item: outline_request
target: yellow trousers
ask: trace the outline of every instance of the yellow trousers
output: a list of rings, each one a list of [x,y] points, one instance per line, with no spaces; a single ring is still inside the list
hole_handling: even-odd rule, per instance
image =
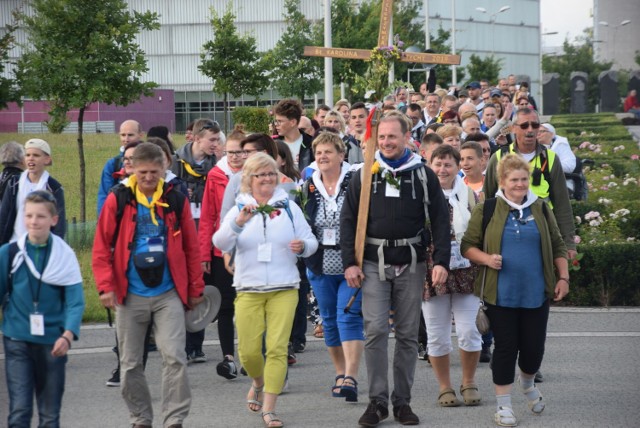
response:
[[[268,393],[279,394],[283,387],[287,369],[287,348],[298,301],[298,289],[262,293],[239,292],[235,300],[235,317],[238,340],[238,352],[240,361],[250,377],[255,378],[263,375],[265,382],[264,391]],[[262,353],[262,344],[266,331],[266,359]]]

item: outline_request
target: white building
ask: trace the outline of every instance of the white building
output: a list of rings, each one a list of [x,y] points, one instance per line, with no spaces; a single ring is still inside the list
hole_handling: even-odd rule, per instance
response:
[[[177,130],[181,130],[191,120],[202,115],[215,115],[222,107],[222,97],[211,92],[211,82],[198,71],[201,46],[214,35],[209,21],[212,7],[222,14],[230,0],[129,0],[129,8],[140,11],[150,10],[160,14],[161,30],[142,33],[139,38],[140,45],[147,54],[149,65],[148,79],[157,82],[161,89],[173,89],[175,93]],[[440,26],[449,31],[455,16],[455,46],[462,56],[462,67],[468,63],[470,55],[474,53],[483,57],[493,53],[502,60],[502,74],[530,75],[532,92],[540,102],[539,82],[540,78],[540,0],[425,0],[422,12],[415,19],[424,23],[424,10],[428,7],[428,29],[434,35]],[[237,16],[237,25],[240,32],[252,32],[257,40],[259,50],[264,51],[273,47],[285,30],[283,18],[284,0],[233,0],[231,3]],[[302,11],[311,20],[323,20],[324,0],[302,0]],[[0,29],[6,25],[11,16],[11,11],[25,2],[18,0],[0,0]],[[262,98],[261,105],[269,105],[280,96],[270,91]],[[252,98],[243,97],[231,100],[231,105],[257,104]],[[24,42],[24,33],[17,31],[18,42]],[[17,48],[10,53],[14,57],[19,56],[21,51]],[[318,100],[323,101],[324,93],[318,93]]]

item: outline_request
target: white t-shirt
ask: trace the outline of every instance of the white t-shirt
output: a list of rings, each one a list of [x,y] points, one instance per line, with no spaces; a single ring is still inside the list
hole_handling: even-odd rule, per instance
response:
[[[291,152],[294,163],[297,169],[299,162],[299,155],[301,147],[303,141],[303,137],[301,133],[299,137],[299,138],[292,143],[285,141]]]

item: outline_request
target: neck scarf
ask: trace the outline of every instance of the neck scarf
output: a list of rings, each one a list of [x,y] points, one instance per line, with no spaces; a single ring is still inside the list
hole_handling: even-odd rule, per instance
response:
[[[388,159],[381,154],[380,155],[381,159],[390,167],[394,169],[398,168],[406,162],[411,157],[412,153],[408,148],[405,148],[404,154],[398,159]]]
[[[131,188],[135,195],[137,202],[150,210],[151,219],[154,225],[159,225],[156,219],[155,210],[156,206],[166,207],[170,206],[166,203],[159,201],[163,194],[164,179],[160,179],[150,201],[148,199],[146,195],[140,191],[137,185],[137,176],[131,175],[126,186]]]
[[[519,218],[523,218],[523,210],[533,204],[538,198],[533,192],[529,189],[527,194],[524,199],[523,203],[520,205],[508,200],[501,189],[496,192],[496,197],[500,197],[502,199],[513,209],[519,211]]]
[[[334,212],[338,210],[337,202],[337,198],[340,193],[341,185],[347,172],[348,172],[350,167],[348,163],[343,162],[341,166],[341,172],[338,180],[335,186],[335,191],[334,195],[329,195],[325,187],[321,177],[321,173],[319,170],[315,170],[312,175],[314,184],[325,201],[326,206],[328,211]]]
[[[11,262],[11,272],[15,273],[24,262],[33,276],[37,279],[41,278],[42,282],[52,285],[59,286],[67,286],[82,283],[82,277],[79,265],[74,251],[58,236],[51,234],[48,244],[51,246],[49,258],[42,274],[38,272],[34,263],[27,253],[26,242],[28,234],[26,233],[18,239],[17,244],[19,249],[15,257]]]
[[[471,214],[469,210],[469,190],[460,176],[456,175],[451,193],[448,199],[449,204],[453,210],[453,219],[452,224],[455,236],[457,242],[460,243],[468,225]]]

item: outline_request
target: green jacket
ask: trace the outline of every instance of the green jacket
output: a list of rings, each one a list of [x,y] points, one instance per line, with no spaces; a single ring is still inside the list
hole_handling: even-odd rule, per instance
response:
[[[555,161],[549,170],[550,180],[549,186],[553,189],[551,193],[552,197],[553,212],[557,221],[561,234],[568,249],[575,250],[576,246],[574,239],[575,231],[575,227],[573,213],[570,201],[563,170],[560,161]],[[497,172],[497,164],[499,160],[499,153],[495,152],[491,157],[487,165],[483,191],[486,199],[495,197],[496,192],[499,188]],[[518,153],[517,146],[515,142],[510,148],[513,152]],[[540,153],[544,147],[540,144],[537,144],[536,153]],[[536,193],[533,187],[530,188]]]
[[[501,254],[501,245],[504,226],[511,207],[503,200],[498,197],[494,213],[487,226],[485,235],[482,230],[483,203],[477,205],[473,211],[468,226],[461,243],[461,251],[464,256],[468,249],[474,247],[484,251],[489,254]],[[538,199],[530,207],[540,234],[542,257],[544,269],[545,286],[545,293],[548,298],[554,297],[556,282],[554,259],[560,257],[567,257],[567,250],[557,225],[555,217],[551,215],[545,216],[542,208],[544,201]],[[496,305],[497,291],[498,271],[482,265],[482,267],[486,272],[486,279],[484,291],[484,296],[480,296],[483,276],[481,268],[475,282],[475,294],[489,304]],[[482,247],[486,237],[486,250]],[[551,209],[546,211],[551,214]]]

